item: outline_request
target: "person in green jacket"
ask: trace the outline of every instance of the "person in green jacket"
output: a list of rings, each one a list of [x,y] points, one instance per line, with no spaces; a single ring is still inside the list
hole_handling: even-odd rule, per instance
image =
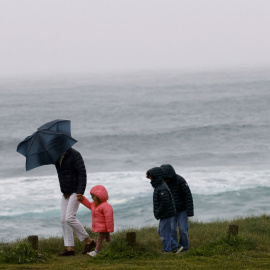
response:
[[[169,164],[162,164],[161,167],[164,173],[164,180],[167,184],[172,194],[175,204],[177,214],[171,219],[171,223],[172,237],[178,243],[177,228],[178,226],[180,235],[179,245],[184,247],[182,252],[187,252],[189,248],[188,227],[189,229],[188,221],[188,217],[194,216],[193,198],[189,187],[185,179],[181,176],[176,173],[173,167]]]
[[[167,253],[170,252],[179,253],[184,248],[180,246],[179,247],[177,242],[172,237],[171,230],[171,226],[172,218],[176,215],[176,211],[172,195],[167,185],[163,180],[164,174],[160,167],[156,167],[151,169],[146,172],[146,177],[150,179],[151,184],[154,188],[153,199],[153,208],[155,219],[159,220],[159,224],[158,233],[161,237],[163,246],[162,251]]]

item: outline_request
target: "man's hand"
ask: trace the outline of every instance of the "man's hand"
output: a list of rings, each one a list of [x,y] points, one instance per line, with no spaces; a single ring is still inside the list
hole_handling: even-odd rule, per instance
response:
[[[81,194],[77,194],[77,200],[81,202],[83,201],[83,195]]]

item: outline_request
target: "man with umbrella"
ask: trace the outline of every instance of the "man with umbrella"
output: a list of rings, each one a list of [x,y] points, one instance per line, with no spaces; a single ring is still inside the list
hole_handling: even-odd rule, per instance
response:
[[[56,168],[60,185],[61,192],[63,193],[61,204],[61,220],[64,238],[64,242],[66,249],[57,255],[62,256],[75,256],[73,232],[77,235],[80,241],[85,241],[85,247],[83,253],[84,254],[91,251],[97,244],[91,239],[81,223],[76,219],[76,215],[80,203],[76,198],[80,199],[84,193],[87,180],[87,176],[84,162],[80,153],[71,147],[78,141],[71,138],[70,124],[70,120],[54,120],[43,125],[34,133],[19,144],[17,148],[17,151],[26,157],[26,170],[30,170],[39,166],[50,164],[54,164]]]
[[[88,234],[81,223],[76,219],[76,214],[80,203],[77,199],[81,199],[83,195],[85,190],[87,177],[84,162],[80,153],[71,147],[67,152],[65,152],[55,164],[58,175],[61,191],[63,194],[61,205],[61,221],[63,230],[64,238],[64,243],[67,248],[62,252],[57,255],[62,256],[66,256],[75,255],[74,248],[73,250],[74,245],[73,232],[77,235],[80,241],[85,240],[85,248],[83,254],[91,251],[96,245],[94,241],[90,239]]]

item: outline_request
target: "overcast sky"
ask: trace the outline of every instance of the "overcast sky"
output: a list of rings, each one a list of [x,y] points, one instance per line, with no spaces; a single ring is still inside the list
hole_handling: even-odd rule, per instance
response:
[[[99,72],[118,71],[180,69],[178,70],[252,67],[270,67],[270,0],[74,0],[0,0],[0,75],[42,74]]]

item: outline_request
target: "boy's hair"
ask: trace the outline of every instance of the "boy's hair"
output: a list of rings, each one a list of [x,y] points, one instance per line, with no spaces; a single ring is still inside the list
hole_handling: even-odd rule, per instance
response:
[[[146,173],[146,178],[149,178],[150,174],[148,170]]]

